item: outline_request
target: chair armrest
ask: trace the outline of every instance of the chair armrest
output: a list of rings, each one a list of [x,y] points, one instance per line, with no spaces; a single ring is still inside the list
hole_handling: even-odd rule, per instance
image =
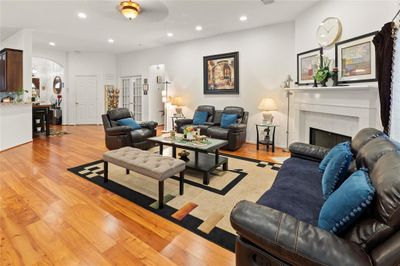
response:
[[[179,128],[185,125],[192,124],[193,124],[193,119],[183,118],[184,119],[179,119],[175,120],[175,123]]]
[[[236,124],[232,124],[228,127],[230,131],[234,132],[238,132],[245,131],[247,129],[247,125],[242,123],[234,123]]]
[[[212,122],[205,122],[204,125],[210,126],[214,126],[216,124]]]
[[[149,128],[147,129],[154,130],[158,125],[158,123],[154,121],[143,121],[139,123],[140,126],[144,128]]]
[[[325,156],[328,153],[329,149],[324,147],[308,144],[299,142],[295,142],[290,145],[289,148],[292,157],[297,157],[310,160],[317,161],[321,161]]]
[[[230,217],[232,226],[240,236],[248,240],[269,253],[290,264],[297,265],[372,265],[369,257],[357,244],[344,240],[329,232],[309,224],[304,223],[289,215],[265,206],[247,201],[241,201],[233,209]]]
[[[133,130],[131,127],[127,126],[116,126],[118,127],[114,127],[108,128],[105,130],[107,135],[110,136],[126,135],[128,133]]]

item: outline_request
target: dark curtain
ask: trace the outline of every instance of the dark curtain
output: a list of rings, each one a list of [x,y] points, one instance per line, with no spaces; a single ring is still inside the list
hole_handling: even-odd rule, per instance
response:
[[[391,100],[391,92],[392,70],[393,52],[394,40],[392,36],[392,32],[395,25],[391,22],[384,25],[380,31],[374,36],[373,42],[375,46],[376,52],[376,61],[377,75],[379,90],[380,103],[381,119],[384,131],[387,135],[389,131],[389,124]]]

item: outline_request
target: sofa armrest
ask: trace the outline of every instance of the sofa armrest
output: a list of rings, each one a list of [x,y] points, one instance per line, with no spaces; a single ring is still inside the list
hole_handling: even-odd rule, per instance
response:
[[[210,127],[215,125],[215,123],[211,122],[205,122],[204,125],[210,126]]]
[[[270,254],[292,265],[372,265],[369,256],[356,244],[337,237],[337,236],[317,227],[304,223],[289,215],[274,209],[261,205],[247,201],[241,201],[233,209],[230,217],[232,226],[242,238],[250,241]]]
[[[299,142],[295,142],[290,145],[289,148],[292,157],[297,157],[310,160],[317,161],[321,161],[325,156],[328,153],[329,149],[324,147],[308,144]]]
[[[230,131],[235,132],[237,132],[246,131],[247,127],[247,125],[242,123],[234,123],[236,124],[232,124],[228,127]]]
[[[149,130],[154,130],[158,125],[158,123],[154,121],[143,121],[139,123],[140,126],[144,128],[151,129]]]
[[[175,120],[175,122],[178,128],[179,126],[179,128],[185,125],[192,124],[193,124],[193,119],[183,118],[184,119],[179,119]]]
[[[114,127],[108,128],[105,130],[107,135],[110,136],[114,136],[125,135],[134,129],[130,128],[132,127],[126,126],[116,126],[118,127]]]

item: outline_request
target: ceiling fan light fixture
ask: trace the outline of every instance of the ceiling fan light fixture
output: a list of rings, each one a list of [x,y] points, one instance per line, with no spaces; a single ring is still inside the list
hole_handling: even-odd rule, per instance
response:
[[[127,19],[132,20],[137,17],[141,10],[140,5],[137,3],[130,0],[128,1],[122,1],[120,4],[120,11]]]

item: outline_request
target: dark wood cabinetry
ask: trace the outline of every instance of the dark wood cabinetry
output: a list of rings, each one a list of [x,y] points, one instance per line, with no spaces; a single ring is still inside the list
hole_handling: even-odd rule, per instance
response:
[[[23,88],[23,51],[19,50],[11,49],[7,48],[0,51],[0,92],[14,92],[22,88]]]

